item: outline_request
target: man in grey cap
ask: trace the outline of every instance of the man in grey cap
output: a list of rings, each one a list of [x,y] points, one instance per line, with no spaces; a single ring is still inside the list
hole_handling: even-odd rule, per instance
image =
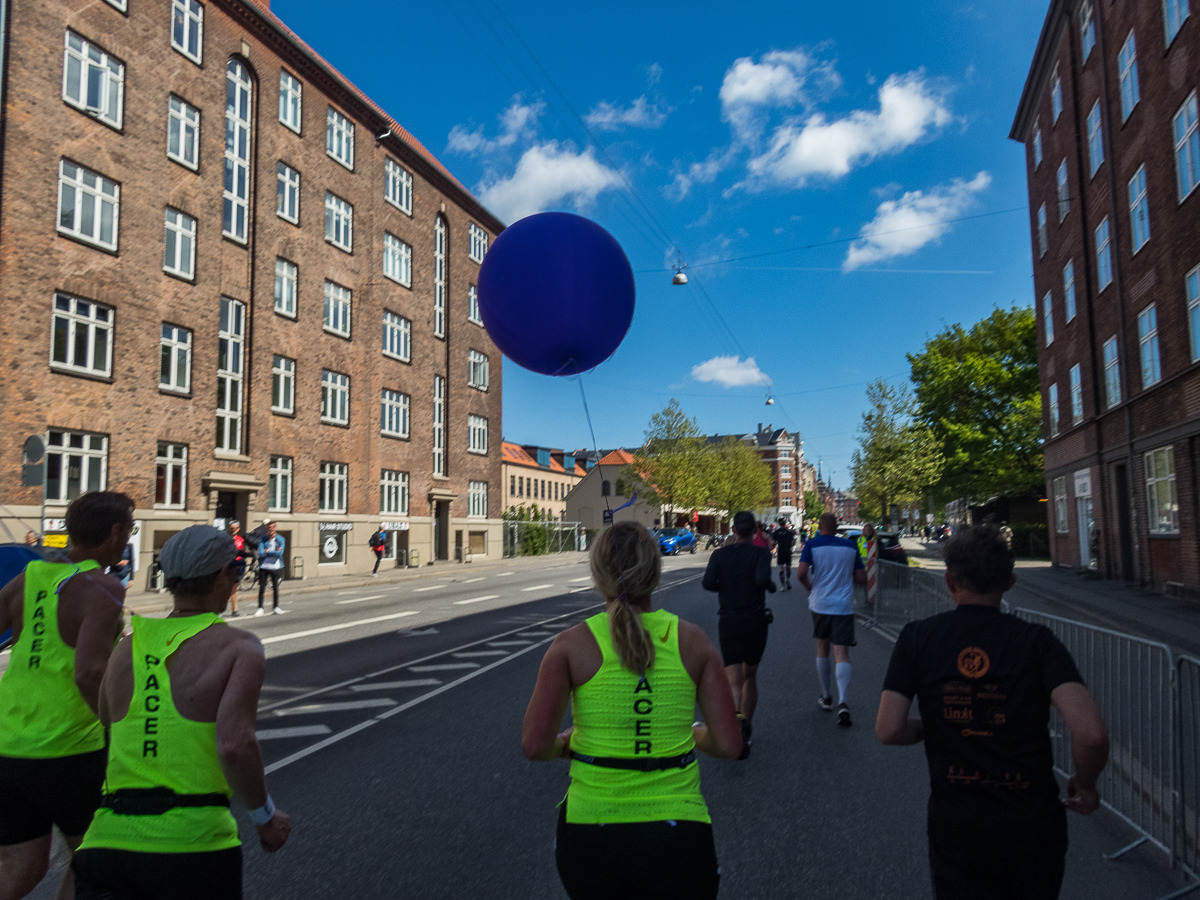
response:
[[[211,526],[197,525],[179,532],[165,543],[159,561],[175,605],[166,619],[132,617],[132,634],[123,638],[114,651],[100,689],[100,719],[112,729],[104,797],[73,863],[77,900],[132,896],[154,900],[236,900],[242,896],[242,859],[237,825],[229,807],[233,794],[245,805],[257,828],[262,848],[271,853],[283,846],[290,832],[290,818],[276,807],[267,792],[260,748],[255,733],[258,699],[266,668],[261,641],[249,632],[226,626],[220,616],[235,584],[237,551],[231,536]]]

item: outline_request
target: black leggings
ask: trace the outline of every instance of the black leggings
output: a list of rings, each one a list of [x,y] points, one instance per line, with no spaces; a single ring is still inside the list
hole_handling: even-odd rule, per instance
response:
[[[560,879],[571,900],[710,900],[718,895],[719,873],[711,824],[691,821],[664,821],[604,824],[570,824],[566,822],[566,803],[561,806],[557,827],[556,860]]]
[[[278,608],[279,588],[279,584],[282,570],[265,570],[260,567],[258,571],[259,577],[259,583],[258,604],[259,608],[263,607],[266,584],[269,578],[272,586],[273,598],[273,607]]]
[[[76,853],[72,865],[76,879],[76,900],[242,900],[242,857],[241,846],[225,850],[190,853],[146,853],[103,848],[82,849]]]

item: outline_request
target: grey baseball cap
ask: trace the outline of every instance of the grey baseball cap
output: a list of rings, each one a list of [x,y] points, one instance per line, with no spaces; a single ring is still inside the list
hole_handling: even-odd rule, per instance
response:
[[[195,525],[182,530],[167,540],[162,549],[159,561],[160,566],[165,576],[189,579],[212,574],[229,565],[235,559],[237,552],[233,539],[227,532],[208,525]]]

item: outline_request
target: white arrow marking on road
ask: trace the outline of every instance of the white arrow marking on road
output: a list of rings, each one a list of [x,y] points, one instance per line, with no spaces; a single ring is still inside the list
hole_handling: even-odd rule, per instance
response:
[[[335,601],[335,605],[343,605],[383,598],[386,595],[373,595],[369,596],[343,600]]]
[[[388,698],[374,698],[354,701],[345,701],[311,704],[295,707],[274,710],[273,715],[281,717],[285,716],[309,714],[323,712],[336,712],[360,709],[395,706],[396,702]]]
[[[331,729],[326,725],[317,725],[313,726],[302,726],[271,729],[263,729],[256,731],[256,737],[259,741],[275,739],[317,736],[331,733]]]
[[[589,582],[593,580],[590,575],[585,577],[577,578],[569,580],[569,583]]]
[[[485,595],[479,597],[457,601],[454,601],[453,605],[465,605],[484,601],[488,600],[497,599],[500,595]]]
[[[531,641],[525,640],[512,640],[508,641],[491,641],[487,643],[487,646],[492,647],[504,647],[527,646],[531,643]]]
[[[521,589],[522,592],[530,592],[544,589],[553,587],[553,584],[542,584],[538,585],[531,586]]]
[[[453,657],[458,658],[483,657],[490,657],[507,655],[509,651],[501,649],[495,650],[485,650],[458,652],[452,654]]]
[[[447,664],[437,664],[421,666],[410,666],[408,671],[417,672],[423,672],[444,671],[466,669],[479,667],[479,663],[449,663]]]
[[[448,586],[443,583],[441,584],[435,584],[420,588],[414,589],[413,593],[420,592],[425,592],[442,588]]]
[[[353,627],[371,624],[419,614],[418,611],[404,611],[402,612],[348,622],[282,635],[267,637],[262,639],[262,644],[268,644],[321,634]]]
[[[394,689],[414,687],[437,686],[441,684],[440,680],[433,678],[407,680],[354,685],[350,686],[350,690],[355,692]]]

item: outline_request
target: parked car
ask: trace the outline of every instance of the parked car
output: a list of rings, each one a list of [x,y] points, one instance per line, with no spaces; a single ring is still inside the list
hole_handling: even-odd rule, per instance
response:
[[[908,562],[907,553],[901,545],[899,532],[888,532],[876,531],[876,539],[879,543],[878,559],[896,563],[907,566]],[[862,526],[840,526],[837,531],[837,535],[857,542],[862,533]]]
[[[656,535],[661,550],[664,555],[677,555],[684,549],[693,554],[697,551],[698,540],[695,534],[686,528],[667,528],[657,531]]]

